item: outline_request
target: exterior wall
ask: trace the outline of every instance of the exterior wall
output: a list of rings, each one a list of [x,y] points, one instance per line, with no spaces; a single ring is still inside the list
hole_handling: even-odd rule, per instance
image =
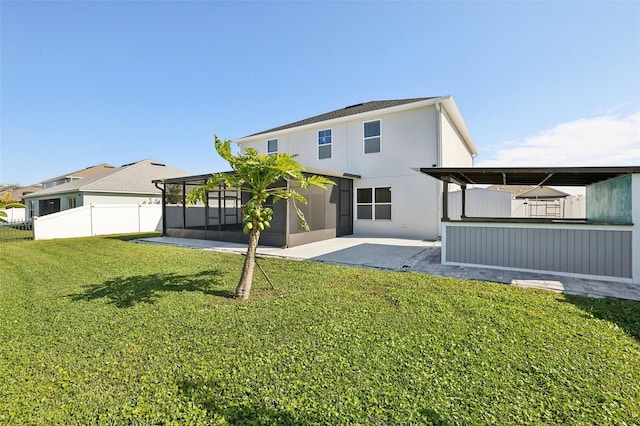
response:
[[[436,239],[440,235],[441,183],[413,169],[432,165],[449,166],[471,166],[473,161],[460,136],[446,117],[442,118],[442,138],[446,149],[440,154],[438,146],[438,113],[434,105],[428,105],[417,108],[388,113],[379,110],[345,119],[334,123],[321,123],[308,127],[290,129],[260,136],[243,143],[242,148],[252,147],[265,154],[268,139],[278,138],[278,152],[298,155],[297,160],[307,167],[344,172],[359,175],[361,179],[354,179],[354,235]],[[370,188],[391,186],[392,198],[392,220],[371,220],[357,219],[356,195],[358,188]],[[379,120],[381,127],[381,152],[364,154],[364,122]],[[332,159],[318,159],[318,130],[332,129]]]
[[[393,176],[413,174],[411,168],[418,168],[437,163],[436,126],[436,114],[434,106],[427,106],[422,108],[387,114],[375,111],[365,116],[329,125],[319,123],[312,127],[300,129],[294,128],[276,136],[270,135],[243,144],[243,148],[252,147],[265,154],[267,139],[278,138],[278,151],[298,155],[297,160],[307,167],[345,172],[364,176]],[[364,154],[363,141],[363,122],[381,119],[382,148],[380,153]],[[332,159],[318,159],[318,131],[332,128]]]
[[[453,124],[445,110],[442,108],[441,121],[442,147],[441,146],[442,156],[440,167],[450,167],[454,166],[465,167],[473,167],[473,158],[471,153],[464,142],[458,131]]]
[[[633,275],[632,248],[632,228],[627,226],[573,224],[569,225],[506,223],[478,223],[458,222],[445,224],[445,234],[443,248],[443,263],[454,264],[469,264],[500,268],[565,274],[631,281]]]

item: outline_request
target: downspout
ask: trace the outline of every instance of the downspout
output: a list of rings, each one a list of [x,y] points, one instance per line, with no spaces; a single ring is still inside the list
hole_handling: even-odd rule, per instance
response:
[[[439,197],[436,193],[436,198],[438,205],[438,210],[439,214],[437,215],[438,219],[437,228],[439,232],[440,239],[442,236],[442,219],[446,213],[447,217],[449,213],[443,210],[448,203],[448,182],[438,180],[437,190],[443,197]],[[434,104],[436,115],[436,142],[437,154],[435,167],[442,167],[442,110],[441,102],[439,101]]]
[[[157,189],[161,190],[162,194],[162,236],[166,236],[165,232],[166,228],[166,199],[165,194],[166,194],[164,182],[162,180],[163,186],[161,189],[158,185],[158,181],[153,181],[154,184]]]
[[[442,167],[442,109],[441,102],[435,102],[436,118],[436,134],[437,156],[437,160],[436,167]]]

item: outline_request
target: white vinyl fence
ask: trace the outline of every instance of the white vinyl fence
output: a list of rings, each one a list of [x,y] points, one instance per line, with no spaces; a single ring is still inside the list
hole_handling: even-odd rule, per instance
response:
[[[466,190],[465,203],[465,212],[467,217],[511,217],[511,193],[504,191],[493,190],[482,188],[469,188]],[[448,212],[450,220],[460,220],[462,212],[462,191],[449,192],[449,201]]]
[[[162,231],[162,205],[122,204],[111,205],[105,204],[92,204],[40,217],[33,218],[34,240],[81,237],[100,235]]]
[[[7,209],[0,209],[4,211],[7,215],[4,219],[8,222],[14,222],[25,221],[26,219],[26,208],[11,208]]]

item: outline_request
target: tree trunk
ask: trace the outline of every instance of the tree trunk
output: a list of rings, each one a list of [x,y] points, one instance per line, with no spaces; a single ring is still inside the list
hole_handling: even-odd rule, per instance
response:
[[[249,243],[243,267],[242,273],[235,292],[235,297],[241,299],[245,300],[249,298],[253,278],[253,274],[255,266],[255,255],[260,235],[260,229],[255,225],[250,234]]]

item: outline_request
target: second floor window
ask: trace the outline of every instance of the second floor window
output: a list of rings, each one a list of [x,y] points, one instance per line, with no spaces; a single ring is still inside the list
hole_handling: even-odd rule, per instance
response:
[[[278,152],[278,139],[272,139],[267,141],[267,153],[268,155],[277,154]]]
[[[318,131],[318,158],[323,159],[332,158],[332,129],[327,129]]]
[[[381,152],[381,131],[380,120],[364,122],[364,154],[377,153]]]

